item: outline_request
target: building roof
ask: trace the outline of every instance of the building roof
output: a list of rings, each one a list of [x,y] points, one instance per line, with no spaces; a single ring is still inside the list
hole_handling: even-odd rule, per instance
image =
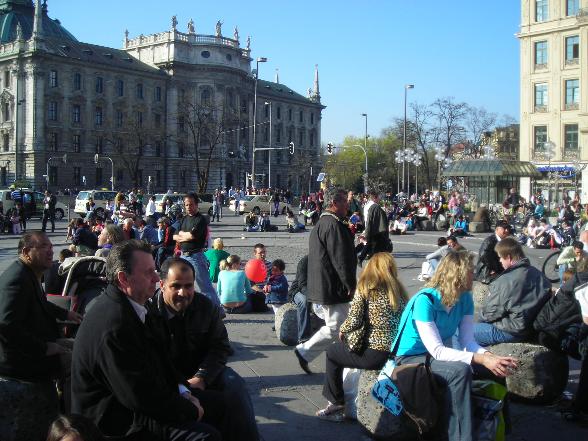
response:
[[[294,91],[285,85],[283,84],[277,83],[259,79],[258,82],[258,94],[261,96],[275,97],[278,99],[285,101],[289,100],[299,102],[308,105],[321,105],[313,101]]]
[[[22,30],[23,37],[26,41],[32,37],[35,10],[32,1],[28,0],[13,1],[7,0],[0,0],[0,43],[3,44],[15,41],[17,37],[17,25],[20,23]],[[70,32],[65,29],[57,19],[52,19],[48,17],[46,8],[43,8],[42,33],[44,37],[58,39],[64,41],[78,41]]]
[[[543,176],[531,162],[502,159],[463,159],[452,163],[442,172],[443,176],[454,177],[472,177],[477,176],[481,177],[496,176],[535,177]]]
[[[158,68],[145,63],[129,55],[126,51],[77,41],[64,41],[56,39],[45,39],[45,51],[50,54],[68,58],[86,63],[90,63],[95,66],[100,64],[112,68],[118,68],[126,70],[135,70],[165,76],[165,72]]]

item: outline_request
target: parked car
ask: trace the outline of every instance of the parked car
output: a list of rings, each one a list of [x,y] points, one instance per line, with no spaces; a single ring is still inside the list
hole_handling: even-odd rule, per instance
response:
[[[43,201],[45,196],[44,193],[25,188],[15,190],[22,192],[22,197],[25,210],[28,218],[42,218],[43,215],[44,205]],[[13,189],[0,189],[0,201],[2,201],[4,210],[5,213],[16,206],[15,202],[12,198]],[[67,205],[57,201],[55,211],[55,219],[60,220],[64,217],[67,210]]]
[[[245,195],[240,201],[239,213],[241,214],[252,211],[256,214],[258,214],[262,211],[272,212],[273,208],[273,202],[270,202],[270,197],[266,195]],[[286,209],[293,209],[290,205],[283,201],[280,201],[279,208],[279,213],[285,214]],[[232,211],[236,211],[234,198],[231,198],[229,205],[229,209]]]
[[[179,204],[183,206],[183,198],[185,195],[185,193],[174,193],[170,194],[164,193],[155,194],[156,211],[160,213],[164,213],[164,209],[163,205],[165,198],[170,198],[173,202],[174,205]],[[199,204],[199,211],[202,213],[206,213],[210,216],[212,216],[213,209],[212,208],[212,204],[213,194],[199,194],[200,201]]]
[[[104,217],[106,203],[110,200],[113,204],[117,193],[118,192],[105,190],[87,190],[83,191],[80,191],[76,197],[74,211],[77,214],[84,216],[87,215],[86,204],[91,197],[96,204],[95,212],[97,216]]]

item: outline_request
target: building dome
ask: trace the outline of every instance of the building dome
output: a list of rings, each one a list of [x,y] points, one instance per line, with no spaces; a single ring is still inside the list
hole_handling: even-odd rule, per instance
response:
[[[23,38],[27,40],[32,37],[35,10],[34,3],[30,0],[0,0],[0,45],[17,40],[17,27],[19,23],[22,29]],[[63,27],[57,19],[52,19],[48,17],[46,3],[44,3],[43,8],[42,33],[44,38],[53,38],[65,41],[77,41],[77,39]]]

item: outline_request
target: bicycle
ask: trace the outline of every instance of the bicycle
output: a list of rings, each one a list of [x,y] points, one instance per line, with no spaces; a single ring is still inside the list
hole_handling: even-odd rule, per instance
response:
[[[560,282],[559,266],[557,263],[558,258],[561,253],[561,249],[555,251],[548,255],[543,264],[542,268],[542,272],[545,276],[551,283],[555,284]]]

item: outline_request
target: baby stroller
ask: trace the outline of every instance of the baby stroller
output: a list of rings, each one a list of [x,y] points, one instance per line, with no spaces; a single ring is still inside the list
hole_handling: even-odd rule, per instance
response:
[[[59,275],[66,278],[62,295],[71,298],[71,309],[83,315],[87,308],[89,303],[100,294],[107,285],[106,278],[106,259],[102,257],[89,256],[85,257],[75,257],[67,258],[61,265],[59,269]]]

